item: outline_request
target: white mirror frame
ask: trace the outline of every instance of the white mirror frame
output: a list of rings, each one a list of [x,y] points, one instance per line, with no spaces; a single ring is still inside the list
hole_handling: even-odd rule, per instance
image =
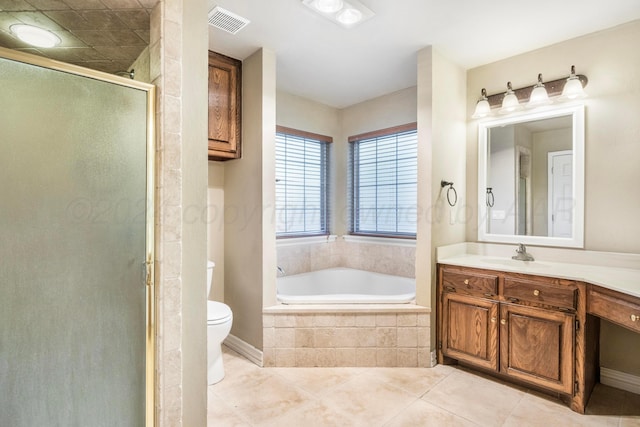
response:
[[[512,114],[502,118],[481,120],[478,125],[478,240],[485,242],[512,243],[521,243],[531,245],[580,248],[584,248],[584,176],[585,154],[585,137],[584,104],[577,104],[568,106],[552,106],[516,114]],[[486,219],[487,221],[486,191],[488,154],[488,128],[544,119],[572,115],[573,155],[573,191],[574,203],[572,233],[572,238],[540,236],[507,235],[487,233]]]

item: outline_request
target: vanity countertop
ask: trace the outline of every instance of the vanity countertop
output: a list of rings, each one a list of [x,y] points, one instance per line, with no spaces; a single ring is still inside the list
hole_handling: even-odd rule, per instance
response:
[[[603,259],[602,265],[570,263],[543,260],[539,261],[522,261],[514,260],[509,257],[461,253],[447,253],[441,256],[439,252],[437,263],[482,269],[502,271],[552,277],[580,281],[596,285],[640,298],[640,269],[606,266],[606,259]]]

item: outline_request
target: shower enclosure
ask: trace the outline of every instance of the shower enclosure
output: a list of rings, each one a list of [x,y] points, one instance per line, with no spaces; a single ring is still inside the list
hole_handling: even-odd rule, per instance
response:
[[[0,426],[151,426],[154,421],[154,323],[153,232],[154,86],[0,48],[0,391]]]

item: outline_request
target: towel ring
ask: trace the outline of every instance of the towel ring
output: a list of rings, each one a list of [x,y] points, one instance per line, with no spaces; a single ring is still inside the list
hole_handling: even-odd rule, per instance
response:
[[[489,207],[493,207],[494,205],[495,200],[494,193],[492,193],[492,189],[491,187],[487,187],[486,192],[486,205]]]
[[[457,193],[454,187],[453,188],[454,183],[441,180],[441,188],[445,188],[443,187],[448,186],[450,187],[447,190],[447,201],[451,207],[455,206],[457,203]],[[453,192],[453,195],[454,199],[452,203],[451,199],[451,192]]]

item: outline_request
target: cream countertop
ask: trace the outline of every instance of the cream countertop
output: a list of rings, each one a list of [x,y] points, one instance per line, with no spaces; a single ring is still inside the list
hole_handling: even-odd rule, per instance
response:
[[[462,243],[438,248],[437,263],[475,268],[527,274],[567,279],[586,282],[640,298],[640,255],[571,250],[564,250],[555,248],[527,247],[527,251],[537,260],[529,262],[512,260],[510,256],[515,255],[515,245],[502,245],[471,243]],[[555,258],[562,261],[549,260]]]

